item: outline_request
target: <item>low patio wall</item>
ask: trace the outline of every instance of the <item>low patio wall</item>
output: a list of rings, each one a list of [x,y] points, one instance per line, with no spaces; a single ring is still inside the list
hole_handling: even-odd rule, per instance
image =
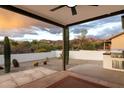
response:
[[[52,51],[50,52],[38,53],[34,53],[20,54],[13,54],[11,55],[11,59],[16,59],[20,62],[23,62],[36,60],[45,59],[46,57],[50,58],[59,57],[61,53],[61,51]],[[85,50],[81,50],[79,51],[70,51],[70,54],[69,58],[74,59],[90,60],[96,60],[100,61],[103,60],[103,55],[104,51],[91,51]],[[0,55],[0,64],[3,64],[4,63],[4,59],[3,55]]]
[[[102,61],[103,59],[103,53],[106,51],[93,51],[85,50],[82,50],[78,51],[70,51],[70,56],[68,57],[72,59],[76,59],[89,60],[95,60]]]
[[[37,53],[33,53],[19,54],[12,54],[11,57],[11,61],[12,59],[16,59],[20,62],[23,62],[36,60],[45,59],[46,57],[51,58],[57,57],[56,56],[56,51],[51,51],[51,52]],[[4,56],[2,55],[0,55],[0,64],[3,64],[4,62]]]

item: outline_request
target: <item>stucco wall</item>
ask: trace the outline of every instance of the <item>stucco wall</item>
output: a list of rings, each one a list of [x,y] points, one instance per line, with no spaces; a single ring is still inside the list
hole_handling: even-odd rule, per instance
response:
[[[47,57],[49,58],[58,57],[59,57],[62,52],[60,51],[53,51],[51,52],[38,53],[34,53],[20,54],[12,54],[11,57],[13,60],[15,58],[16,59],[20,62],[23,62],[30,61],[43,59]],[[70,55],[69,58],[71,59],[75,59],[90,60],[95,60],[102,61],[103,59],[103,55],[104,51],[94,51],[82,50],[80,51],[70,51]],[[3,64],[4,63],[4,59],[3,55],[0,55],[0,64]]]
[[[122,35],[121,35],[115,38],[113,38],[111,42],[112,42],[111,47],[112,50],[120,49],[124,49],[124,34]]]
[[[68,57],[72,59],[76,59],[89,60],[95,60],[102,61],[103,59],[103,53],[106,51],[93,51],[85,50],[82,50],[78,51],[70,51],[70,56]]]
[[[36,60],[45,59],[46,57],[51,58],[58,56],[56,55],[56,51],[53,51],[51,52],[37,53],[33,53],[19,54],[12,54],[11,57],[11,61],[12,59],[16,59],[20,62],[23,62]],[[4,62],[4,56],[2,55],[0,55],[0,64],[3,64]]]

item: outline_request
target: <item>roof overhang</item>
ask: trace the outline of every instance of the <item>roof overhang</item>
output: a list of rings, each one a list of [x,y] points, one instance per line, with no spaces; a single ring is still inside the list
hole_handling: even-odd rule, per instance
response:
[[[92,21],[108,17],[124,13],[124,5],[102,5],[95,7],[96,6],[79,5],[76,6],[77,11],[77,15],[72,16],[70,8],[66,7],[64,7],[56,11],[52,12],[49,10],[56,7],[58,5],[18,5],[12,6],[8,5],[4,6],[1,5],[0,7],[17,13],[30,17],[37,19],[41,21],[49,23],[53,25],[59,26],[60,27],[71,26],[86,22]]]
[[[111,41],[113,39],[122,35],[124,35],[124,32],[122,32],[118,34],[113,36],[106,40]]]

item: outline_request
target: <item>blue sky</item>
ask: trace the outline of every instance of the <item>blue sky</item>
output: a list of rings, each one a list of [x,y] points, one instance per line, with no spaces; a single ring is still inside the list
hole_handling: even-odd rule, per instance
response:
[[[92,36],[98,38],[105,39],[117,34],[123,31],[122,27],[121,16],[123,15],[118,15],[116,16],[110,17],[98,20],[85,23],[71,27],[71,31],[70,31],[73,35],[73,33],[78,34],[80,33],[81,29],[86,29],[88,31],[87,36]]]
[[[119,33],[123,31],[122,28],[121,19],[121,15],[117,15],[119,16],[115,16],[107,18],[102,19],[95,21],[85,23],[73,26],[69,28],[70,30],[70,39],[74,39],[75,38],[81,34],[81,30],[84,29],[88,31],[87,36],[90,36],[98,38],[105,39],[111,37],[111,36]],[[46,28],[41,27],[43,26],[30,25],[30,26],[22,28],[16,29],[14,29],[3,31],[4,30],[0,28],[0,40],[3,40],[4,36],[8,36],[13,39],[18,40],[32,40],[36,39],[39,40],[43,39],[52,40],[62,40],[62,29],[58,27]]]

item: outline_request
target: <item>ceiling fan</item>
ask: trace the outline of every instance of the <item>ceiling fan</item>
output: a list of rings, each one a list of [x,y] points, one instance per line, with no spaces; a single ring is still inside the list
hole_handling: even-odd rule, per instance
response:
[[[77,15],[77,13],[76,6],[78,5],[71,5],[73,6],[65,5],[61,5],[59,6],[58,6],[50,10],[51,11],[53,12],[61,8],[66,7],[70,8],[72,13],[72,15]],[[97,5],[87,5],[90,6],[99,6]]]

